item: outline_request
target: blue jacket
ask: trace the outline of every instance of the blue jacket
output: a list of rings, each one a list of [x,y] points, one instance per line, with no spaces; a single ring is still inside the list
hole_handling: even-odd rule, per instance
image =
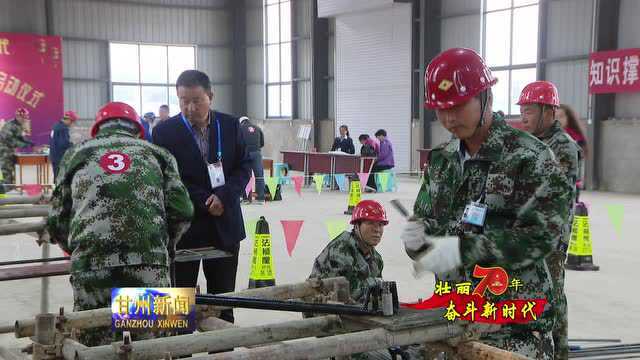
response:
[[[49,158],[54,167],[56,169],[58,165],[67,149],[69,149],[72,145],[70,138],[70,134],[69,127],[61,121],[59,121],[53,125],[49,144],[50,146]]]
[[[143,118],[141,118],[141,122],[145,131],[144,138],[146,140],[150,142],[152,142],[152,138],[151,129],[150,123]]]
[[[220,121],[222,137],[223,167],[225,178],[225,185],[213,190],[210,183],[207,166],[189,129],[183,122],[180,114],[158,124],[153,130],[153,143],[165,148],[176,158],[181,179],[187,188],[194,206],[195,214],[190,228],[177,245],[179,249],[209,246],[230,250],[245,238],[244,222],[240,206],[240,199],[250,178],[251,172],[251,163],[243,142],[237,118],[220,112],[210,111],[210,143],[209,152],[214,158],[217,151],[217,133],[215,119]],[[224,205],[224,213],[217,218],[208,213],[205,201],[211,194],[215,194]],[[210,155],[209,161],[213,161]]]

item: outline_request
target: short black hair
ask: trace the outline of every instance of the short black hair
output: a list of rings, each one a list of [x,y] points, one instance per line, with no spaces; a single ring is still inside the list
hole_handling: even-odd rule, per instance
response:
[[[181,86],[186,87],[194,87],[199,86],[203,88],[206,92],[211,93],[211,83],[210,79],[206,73],[196,70],[184,70],[179,76],[176,82],[176,89]]]
[[[378,129],[380,130],[376,131],[375,135],[376,137],[378,136],[382,136],[386,137],[387,135],[387,134],[386,130],[382,129]]]
[[[160,109],[164,109],[169,110],[169,106],[166,104],[164,104],[160,106]]]
[[[369,135],[367,134],[361,134],[358,139],[360,140],[358,141],[363,141],[369,139]]]

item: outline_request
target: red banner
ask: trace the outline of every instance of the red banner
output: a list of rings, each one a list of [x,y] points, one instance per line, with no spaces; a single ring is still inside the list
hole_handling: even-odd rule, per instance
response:
[[[22,107],[27,109],[30,114],[32,134],[31,139],[37,144],[48,144],[50,131],[54,123],[62,118],[63,112],[62,40],[60,36],[46,36],[33,34],[5,33],[0,33],[0,119],[9,120],[14,118],[16,109]]]
[[[589,59],[589,94],[632,92],[640,92],[640,80],[638,72],[640,61],[640,49],[625,49],[610,51],[591,53]]]

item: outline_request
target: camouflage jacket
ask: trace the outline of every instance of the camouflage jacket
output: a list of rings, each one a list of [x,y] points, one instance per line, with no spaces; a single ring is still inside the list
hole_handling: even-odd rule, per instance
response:
[[[558,120],[554,123],[539,139],[548,145],[556,158],[563,172],[572,186],[572,191],[569,204],[570,215],[564,230],[564,234],[561,238],[565,246],[568,245],[571,229],[571,220],[573,217],[573,205],[576,200],[576,183],[579,178],[579,163],[582,156],[582,150],[578,145],[562,128]]]
[[[515,299],[546,298],[548,302],[541,319],[526,325],[513,325],[514,328],[550,331],[553,321],[553,315],[549,303],[553,302],[552,285],[545,258],[557,245],[567,218],[571,188],[549,148],[535,137],[507,125],[500,115],[495,115],[487,138],[476,155],[464,161],[460,154],[460,139],[454,138],[432,151],[430,161],[414,207],[415,214],[427,222],[426,232],[431,235],[458,234],[461,240],[460,245],[462,266],[446,274],[438,274],[438,279],[457,283],[471,281],[474,289],[482,279],[471,276],[475,265],[486,267],[503,267],[510,279],[519,279],[524,285],[518,290],[510,289],[498,297],[487,291],[484,296],[491,302]],[[483,193],[488,210],[483,231],[471,231],[459,222],[466,205],[481,198]]]
[[[24,147],[33,145],[33,143],[22,136],[24,129],[22,125],[15,119],[5,123],[5,124],[0,131],[0,153],[5,153],[13,155],[16,148]],[[2,155],[6,156],[5,154]]]
[[[382,277],[383,263],[381,256],[374,248],[369,256],[365,257],[357,244],[358,239],[354,233],[345,231],[329,243],[318,256],[315,260],[311,274],[308,278],[325,278],[343,276],[348,279],[350,286],[350,294],[352,299],[357,302],[363,303],[368,289],[376,283],[374,279]]]
[[[51,201],[51,208],[47,223],[52,243],[58,243],[72,254],[72,273],[110,267],[133,265],[169,265],[168,248],[173,247],[188,228],[193,215],[193,206],[186,189],[181,182],[174,157],[165,150],[135,137],[130,129],[120,126],[105,127],[103,124],[96,138],[85,141],[68,150],[61,161],[57,183]]]
[[[582,156],[582,150],[578,145],[562,128],[558,120],[554,122],[554,123],[539,139],[548,145],[554,154],[560,166],[562,171],[567,177],[571,184],[574,185],[574,193],[575,191],[575,185],[580,175],[579,172],[579,163]],[[576,195],[573,193],[572,201]]]

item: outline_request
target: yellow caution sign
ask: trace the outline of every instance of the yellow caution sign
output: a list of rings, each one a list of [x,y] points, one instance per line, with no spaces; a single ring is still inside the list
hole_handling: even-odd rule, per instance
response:
[[[262,216],[256,225],[256,232],[254,237],[253,254],[251,262],[251,269],[249,283],[249,288],[255,288],[275,285],[275,275],[273,258],[271,249],[272,245],[271,236],[269,232],[269,225]]]
[[[589,225],[589,220],[588,216],[575,216],[572,226],[572,230],[570,242],[569,247],[569,253],[573,255],[582,256],[592,256],[592,248],[591,235]]]
[[[567,260],[565,264],[565,269],[569,270],[590,271],[599,271],[599,266],[593,264],[592,247],[592,241],[590,229],[588,211],[584,203],[580,202],[576,204],[574,217],[572,225],[572,229],[568,252]]]
[[[355,206],[360,202],[361,198],[361,185],[359,180],[355,180],[350,182],[350,187],[348,203],[348,207],[344,214],[348,214],[348,215],[352,214],[352,212]]]

